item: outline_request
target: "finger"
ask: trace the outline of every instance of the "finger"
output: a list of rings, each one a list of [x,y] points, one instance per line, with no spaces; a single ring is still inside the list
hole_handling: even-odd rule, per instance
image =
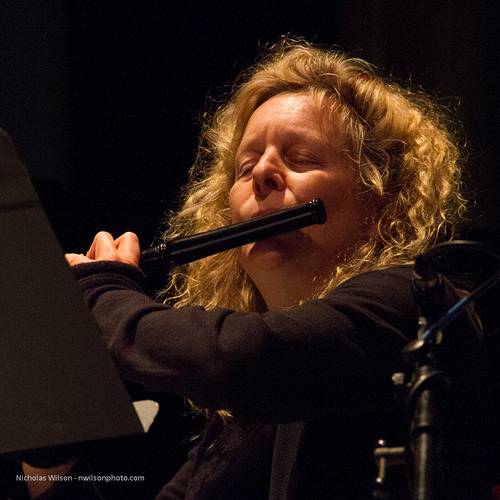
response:
[[[91,259],[100,260],[118,260],[117,252],[116,247],[113,237],[109,232],[101,231],[95,235],[94,239],[90,248],[86,255]]]
[[[140,245],[139,240],[136,234],[132,232],[126,232],[114,241],[115,243],[120,262],[121,261],[138,267],[140,262]]]
[[[65,257],[70,266],[74,266],[79,264],[88,262],[92,262],[92,260],[86,256],[82,254],[66,253]]]

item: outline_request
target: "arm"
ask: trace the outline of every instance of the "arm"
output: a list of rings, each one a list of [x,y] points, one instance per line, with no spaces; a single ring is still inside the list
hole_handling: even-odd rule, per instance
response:
[[[228,409],[242,417],[264,421],[283,421],[313,417],[357,414],[392,404],[390,376],[400,366],[400,350],[415,332],[417,322],[415,308],[409,285],[411,269],[403,268],[367,273],[344,283],[324,299],[310,302],[285,312],[243,313],[222,309],[206,311],[198,307],[171,309],[148,298],[142,291],[143,276],[138,268],[140,252],[137,236],[127,232],[115,241],[109,233],[98,233],[86,256],[71,254],[66,257],[72,265],[83,263],[75,268],[85,299],[98,323],[123,377],[155,391],[173,392],[192,399],[198,405],[214,409]]]
[[[148,298],[141,291],[141,272],[136,268],[119,263],[99,262],[75,267],[85,299],[100,327],[122,375],[153,390],[173,392],[190,398],[200,406],[229,409],[248,418],[290,420],[315,415],[367,412],[380,403],[381,396],[390,400],[390,375],[399,364],[400,352],[417,323],[409,288],[410,271],[401,269],[376,272],[360,276],[346,283],[323,300],[313,301],[284,313],[240,313],[223,309],[208,311],[194,307],[173,310]]]

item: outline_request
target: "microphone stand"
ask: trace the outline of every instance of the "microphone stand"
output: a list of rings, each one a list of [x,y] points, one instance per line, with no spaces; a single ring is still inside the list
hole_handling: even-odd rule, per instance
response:
[[[451,384],[448,376],[437,368],[437,352],[443,336],[442,330],[457,318],[468,305],[491,290],[500,280],[500,267],[486,281],[456,303],[442,315],[444,295],[441,275],[436,271],[435,258],[451,250],[468,250],[492,257],[500,264],[500,254],[498,250],[485,244],[469,241],[456,240],[438,245],[426,253],[415,257],[415,267],[414,292],[420,311],[418,338],[407,345],[403,350],[403,356],[415,366],[407,401],[408,410],[414,412],[410,433],[413,456],[412,500],[431,500],[436,498],[436,481],[440,467],[441,435],[441,414],[440,401],[445,390]]]
[[[413,456],[411,484],[411,500],[433,500],[437,498],[436,489],[437,480],[442,467],[441,459],[442,441],[442,404],[444,391],[450,386],[450,379],[445,372],[438,370],[438,348],[443,336],[440,330],[424,341],[424,335],[428,327],[436,321],[444,308],[444,288],[441,276],[424,256],[417,256],[413,284],[413,291],[419,310],[419,328],[416,340],[410,342],[403,350],[403,357],[414,367],[407,398],[407,410],[412,415],[410,427],[410,446]]]
[[[424,254],[416,257],[412,287],[419,313],[417,339],[408,343],[402,351],[402,355],[407,364],[413,367],[409,382],[403,373],[394,373],[392,379],[396,392],[396,399],[400,400],[403,395],[406,405],[407,413],[410,417],[409,445],[406,449],[401,447],[386,447],[384,441],[379,441],[378,446],[374,451],[375,460],[378,468],[378,476],[374,485],[373,496],[377,499],[387,499],[392,497],[386,483],[385,461],[390,465],[401,465],[411,457],[410,500],[435,500],[436,471],[441,470],[441,459],[440,454],[442,446],[441,425],[441,403],[443,391],[449,386],[450,380],[445,373],[437,369],[437,351],[443,335],[440,329],[432,338],[423,339],[428,327],[434,323],[444,311],[444,289],[442,277],[435,269],[430,259]]]
[[[500,280],[500,265],[496,270],[487,280],[454,304],[443,315],[444,301],[444,289],[442,277],[437,271],[436,258],[452,250],[466,250],[492,257],[500,264],[500,252],[491,246],[471,241],[456,240],[438,245],[415,259],[413,290],[419,310],[419,326],[416,340],[409,342],[402,352],[404,359],[413,366],[413,372],[409,383],[403,373],[395,373],[392,378],[396,391],[396,398],[404,393],[408,413],[411,417],[409,449],[393,447],[388,449],[383,442],[379,442],[379,447],[374,450],[375,461],[379,470],[373,494],[376,499],[385,499],[391,496],[386,483],[386,466],[402,464],[403,456],[412,457],[409,464],[412,471],[410,481],[411,500],[436,500],[439,494],[436,486],[441,471],[442,425],[442,396],[451,383],[448,375],[438,369],[439,346],[443,338],[443,329],[455,320],[467,306],[491,290]]]

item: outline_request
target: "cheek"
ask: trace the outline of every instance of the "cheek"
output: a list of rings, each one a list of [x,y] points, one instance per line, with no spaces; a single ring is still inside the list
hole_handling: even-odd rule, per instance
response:
[[[234,184],[229,191],[229,206],[230,210],[231,218],[233,222],[237,222],[242,219],[240,213],[241,201],[241,190]]]
[[[349,236],[355,238],[359,237],[360,227],[364,225],[369,204],[368,202],[363,201],[358,188],[350,182],[341,182],[332,181],[335,187],[327,190],[326,185],[318,193],[324,202],[327,213],[327,223],[323,226],[325,239],[334,238],[349,239]]]
[[[342,205],[344,205],[348,197],[347,186],[334,176],[329,175],[321,179],[319,179],[312,185],[311,185],[309,190],[310,194],[309,198],[318,197],[323,201],[327,212],[327,216],[332,215],[340,209]]]

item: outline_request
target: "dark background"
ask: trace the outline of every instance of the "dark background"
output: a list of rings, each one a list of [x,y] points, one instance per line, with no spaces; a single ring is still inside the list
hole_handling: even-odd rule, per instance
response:
[[[179,193],[195,153],[201,114],[224,94],[237,74],[258,58],[261,46],[277,40],[282,34],[291,33],[325,45],[336,45],[377,65],[382,73],[423,88],[454,109],[455,115],[463,124],[469,158],[466,178],[468,191],[473,202],[469,221],[462,235],[500,246],[499,200],[500,174],[497,164],[500,98],[496,88],[500,71],[497,3],[476,0],[372,1],[368,0],[263,2],[126,1],[94,0],[0,0],[0,126],[10,132],[29,169],[52,224],[65,252],[86,250],[95,232],[103,228],[117,235],[126,230],[135,230],[146,247],[153,241],[165,212],[177,206]],[[172,449],[171,436],[152,430],[154,444],[144,452],[118,453],[111,449],[109,463],[123,472],[115,457],[139,456],[139,470],[165,467],[159,449]],[[164,462],[172,467],[183,458],[169,456]],[[167,478],[158,473],[155,489]],[[497,311],[493,298],[484,308]],[[164,407],[182,404],[178,401],[170,401]],[[181,456],[186,442],[179,444]]]
[[[224,93],[236,75],[258,57],[260,46],[277,40],[284,33],[296,34],[325,45],[337,45],[377,65],[383,73],[424,88],[454,109],[456,117],[463,123],[469,157],[467,185],[475,204],[465,235],[498,245],[500,229],[498,219],[500,176],[497,165],[500,96],[497,91],[499,70],[496,2],[462,1],[402,1],[258,2],[195,2],[139,1],[20,0],[1,2],[0,31],[0,126],[9,131],[27,163],[56,232],[66,252],[86,249],[96,231],[102,228],[117,234],[128,229],[138,232],[145,246],[152,242],[164,213],[177,205],[180,185],[184,182],[196,148],[200,114]]]

